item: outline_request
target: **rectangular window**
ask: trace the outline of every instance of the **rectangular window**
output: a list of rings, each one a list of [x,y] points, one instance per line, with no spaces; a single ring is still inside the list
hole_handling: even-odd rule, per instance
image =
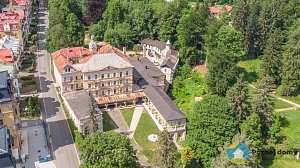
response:
[[[88,80],[91,80],[91,76],[89,74],[88,76]]]
[[[126,84],[129,84],[129,80],[127,78],[126,80]]]
[[[107,82],[108,86],[112,85],[111,84],[111,82]]]
[[[97,79],[97,75],[95,75],[95,79]]]
[[[126,76],[130,75],[129,74],[129,73],[130,72],[126,71]]]
[[[107,76],[107,78],[110,78],[110,73],[108,73]]]
[[[120,93],[121,95],[123,91],[121,87],[120,89]]]
[[[88,84],[88,88],[91,88],[91,84]]]
[[[101,74],[101,78],[103,79],[104,78],[104,74]]]
[[[113,73],[113,77],[116,77],[116,73]]]
[[[83,79],[83,75],[81,75],[81,79]]]
[[[74,89],[74,85],[71,85],[71,90],[73,90]]]
[[[120,77],[122,77],[122,72],[120,72]]]
[[[76,88],[74,89],[78,89],[78,84],[76,84]]]
[[[73,81],[73,76],[70,76],[70,81]]]
[[[114,89],[114,96],[116,93],[116,89]]]
[[[76,74],[75,79],[76,81],[78,78]]]
[[[123,84],[123,81],[121,80],[118,82],[121,84]]]
[[[114,85],[118,84],[117,83],[117,81],[113,81]]]
[[[67,81],[67,77],[64,77],[64,82],[66,82]]]
[[[101,86],[104,87],[105,85],[104,81],[103,83],[102,81]]]
[[[106,92],[102,91],[102,95],[105,95],[105,93]]]
[[[107,91],[108,95],[110,95],[110,90]]]
[[[127,86],[126,88],[126,93],[130,92],[129,91],[129,88]]]

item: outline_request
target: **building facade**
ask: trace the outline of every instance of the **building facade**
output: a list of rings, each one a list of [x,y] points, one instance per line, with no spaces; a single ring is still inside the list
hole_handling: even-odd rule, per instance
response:
[[[4,72],[0,72],[0,121],[0,125],[7,125],[13,138],[12,145],[13,149],[19,150],[21,146],[20,143],[20,130],[21,124],[18,105],[16,99],[14,95],[15,89],[14,87],[7,71],[2,71]]]
[[[146,57],[154,63],[166,76],[166,80],[170,83],[172,83],[174,74],[179,62],[178,52],[173,49],[171,44],[170,41],[165,42],[167,43],[161,41],[148,39],[141,40],[141,44],[143,49],[143,56]]]

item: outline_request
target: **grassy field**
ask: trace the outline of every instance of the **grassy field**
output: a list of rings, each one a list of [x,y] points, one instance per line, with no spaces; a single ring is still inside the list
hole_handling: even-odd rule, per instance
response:
[[[296,147],[300,148],[300,111],[299,109],[296,111],[290,111],[279,113],[275,114],[284,117],[285,121],[284,119],[282,130],[282,134],[284,135],[285,139],[282,143],[274,147],[278,151],[279,149],[286,150],[293,150],[293,146],[295,149]],[[276,155],[274,159],[275,160],[264,160],[264,167],[277,168],[296,168],[300,167],[300,160],[298,160],[292,155]]]
[[[257,81],[259,77],[259,73],[261,64],[261,60],[257,59],[252,60],[242,61],[238,62],[237,67],[238,65],[238,70],[240,73],[244,73],[246,75],[246,79],[249,83],[253,83],[257,82]]]
[[[274,104],[274,109],[279,109],[292,107],[292,106],[282,101],[272,97],[269,97],[270,99]],[[253,88],[249,86],[248,89],[249,89],[249,93],[250,99],[254,96],[254,88]]]
[[[154,134],[159,135],[160,132],[151,118],[144,110],[140,119],[139,123],[135,132],[134,137],[136,141],[142,149],[142,152],[149,160],[151,163],[153,160],[153,155],[154,151],[157,147],[157,143],[153,142],[152,143],[149,139],[148,141],[148,137],[150,134]]]
[[[103,130],[104,132],[109,131],[114,129],[114,127],[110,122],[111,120],[112,122],[112,120],[106,111],[103,111],[103,116],[102,114],[103,118]]]
[[[21,77],[20,79],[22,83],[22,88],[20,90],[21,94],[32,92],[36,91],[37,90],[36,86],[35,77],[33,76],[27,76],[25,77]]]
[[[124,118],[124,119],[126,122],[129,128],[130,126],[130,124],[133,116],[134,110],[134,108],[129,108],[127,109],[122,109],[121,112]]]
[[[300,104],[300,94],[296,96],[281,96],[282,86],[279,86],[276,91],[276,95],[279,96],[280,96],[291,101],[295,103]]]

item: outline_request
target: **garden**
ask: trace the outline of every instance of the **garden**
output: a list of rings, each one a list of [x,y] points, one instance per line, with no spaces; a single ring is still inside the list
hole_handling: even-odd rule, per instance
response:
[[[130,127],[131,121],[133,116],[134,110],[134,108],[128,108],[126,109],[122,109],[121,112],[125,121],[126,122],[128,127]]]
[[[20,90],[21,94],[36,93],[37,90],[35,78],[32,74],[31,76],[25,76],[20,78],[22,85],[21,89]]]
[[[30,96],[32,97],[28,97],[23,100],[20,101],[21,117],[33,119],[31,118],[38,118],[40,115],[40,107],[38,99],[38,97],[34,96]]]

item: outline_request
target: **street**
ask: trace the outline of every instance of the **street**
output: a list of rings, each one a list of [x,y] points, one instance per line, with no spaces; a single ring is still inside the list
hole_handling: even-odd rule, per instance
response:
[[[39,12],[38,38],[37,47],[37,63],[35,76],[36,76],[39,95],[40,100],[42,108],[42,117],[46,122],[46,129],[48,140],[48,145],[50,149],[51,153],[54,158],[57,168],[79,168],[79,160],[78,156],[68,123],[60,105],[51,76],[50,65],[51,67],[50,54],[44,49],[45,37],[45,32],[48,26],[48,13],[46,8],[42,6],[45,3],[40,3]]]

